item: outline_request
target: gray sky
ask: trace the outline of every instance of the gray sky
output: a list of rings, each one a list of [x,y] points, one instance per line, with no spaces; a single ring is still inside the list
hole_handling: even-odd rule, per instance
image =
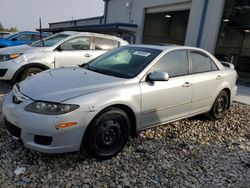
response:
[[[12,27],[16,27],[20,30],[34,30],[39,27],[39,17],[43,18],[42,19],[42,27],[49,27],[48,23],[68,20],[85,18],[99,16],[103,15],[104,9],[104,5],[103,0],[0,0],[0,21],[4,27],[8,28]]]

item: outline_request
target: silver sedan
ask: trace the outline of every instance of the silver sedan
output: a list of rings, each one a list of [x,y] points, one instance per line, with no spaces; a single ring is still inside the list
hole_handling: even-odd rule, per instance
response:
[[[101,159],[108,159],[118,154],[127,143],[129,136],[136,136],[140,131],[174,121],[204,113],[211,119],[221,119],[229,107],[236,93],[237,88],[235,84],[237,77],[236,72],[230,64],[226,68],[213,56],[204,50],[190,47],[170,46],[130,45],[110,51],[86,64],[76,68],[62,68],[46,71],[31,77],[15,86],[5,99],[3,106],[3,115],[6,128],[16,139],[21,139],[25,147],[42,152],[51,153],[58,153],[75,151],[85,149],[94,157]]]

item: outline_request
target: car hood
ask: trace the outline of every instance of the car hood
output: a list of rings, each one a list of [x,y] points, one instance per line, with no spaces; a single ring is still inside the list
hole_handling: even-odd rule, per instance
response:
[[[13,41],[9,40],[8,40],[4,38],[0,38],[0,43],[8,43]]]
[[[43,47],[34,47],[26,45],[21,45],[19,46],[8,47],[2,48],[0,50],[0,54],[5,54],[5,55],[17,53],[25,53],[40,52],[45,50],[45,48]]]
[[[95,92],[113,87],[123,85],[126,79],[119,78],[106,75],[98,73],[78,67],[74,68],[63,68],[45,71],[29,78],[20,83],[19,84],[19,88],[21,93],[30,98],[34,100],[48,101],[55,102],[62,102],[68,99],[87,94]]]

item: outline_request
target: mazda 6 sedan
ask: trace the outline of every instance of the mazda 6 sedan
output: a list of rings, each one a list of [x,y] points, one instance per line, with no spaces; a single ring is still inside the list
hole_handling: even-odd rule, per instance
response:
[[[225,67],[213,56],[206,51],[198,48],[175,46],[129,45],[112,50],[86,64],[73,68],[62,68],[46,71],[30,77],[26,80],[14,86],[12,91],[6,97],[3,106],[3,114],[5,126],[9,133],[17,139],[21,139],[25,147],[45,153],[57,153],[86,150],[91,156],[101,159],[108,159],[118,154],[126,144],[130,136],[135,136],[141,131],[167,123],[200,114],[206,114],[211,119],[215,120],[223,117],[230,105],[236,93],[237,88],[235,84],[237,75],[232,65]]]

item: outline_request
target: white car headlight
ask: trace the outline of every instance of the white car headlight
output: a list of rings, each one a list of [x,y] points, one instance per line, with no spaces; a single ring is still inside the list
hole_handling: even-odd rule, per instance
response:
[[[16,54],[2,55],[0,55],[0,62],[3,61],[8,61],[6,60],[14,59],[22,55],[23,54],[17,53]]]
[[[80,105],[66,104],[62,104],[49,102],[37,101],[38,102],[34,102],[25,107],[25,110],[30,112],[42,114],[51,115],[55,115],[64,114],[75,110],[80,107],[78,106]]]

